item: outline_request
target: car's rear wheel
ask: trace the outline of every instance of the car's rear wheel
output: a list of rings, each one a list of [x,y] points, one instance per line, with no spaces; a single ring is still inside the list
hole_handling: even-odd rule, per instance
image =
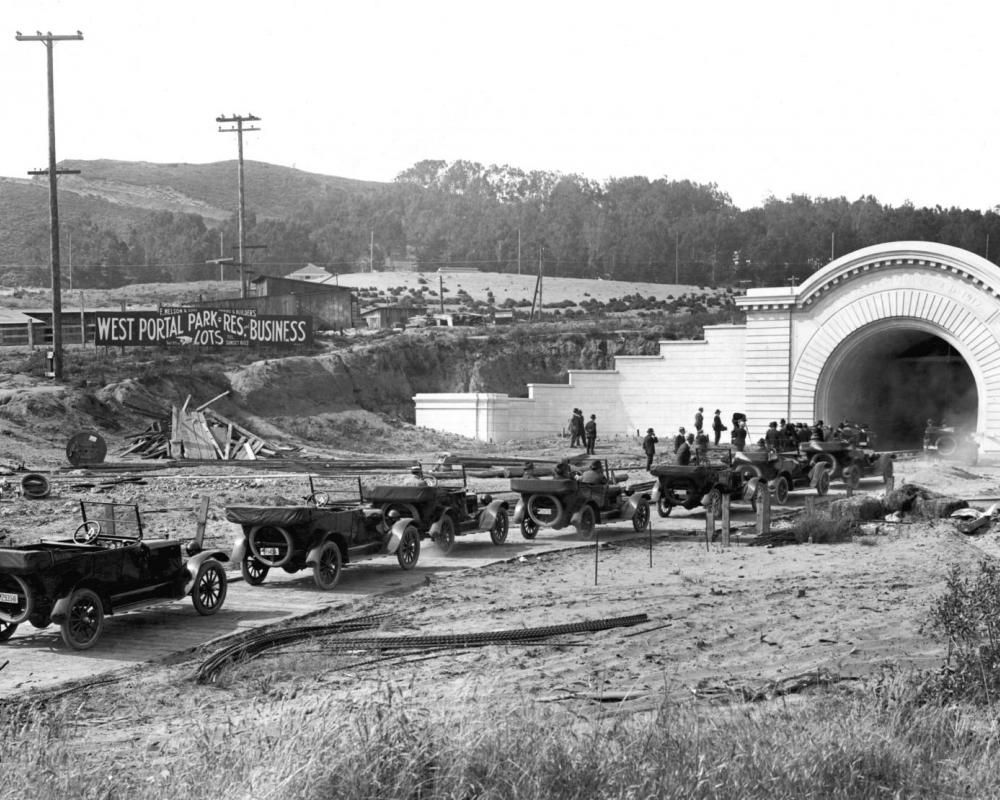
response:
[[[584,536],[591,536],[595,530],[596,524],[596,515],[592,506],[586,504],[580,511],[579,523],[576,526],[577,533]]]
[[[649,503],[642,502],[637,505],[632,518],[633,525],[635,532],[640,532],[646,529],[650,519],[650,514]]]
[[[502,509],[498,510],[496,518],[493,525],[490,530],[490,535],[492,543],[498,546],[503,544],[506,540],[509,528],[509,519],[506,510]]]
[[[255,558],[250,552],[246,553],[240,566],[242,576],[245,582],[249,585],[256,586],[263,583],[269,571],[269,567],[265,565]]]
[[[223,606],[227,593],[228,584],[226,574],[221,564],[213,559],[209,559],[200,564],[191,592],[192,602],[197,612],[203,616],[213,615]]]
[[[331,590],[338,584],[342,569],[342,555],[339,547],[335,541],[326,541],[321,548],[316,562],[313,568],[314,581],[319,588],[325,590]]]
[[[15,623],[10,623],[0,622],[0,642],[6,641],[10,639],[19,625]]]
[[[520,528],[522,537],[527,540],[532,540],[536,538],[539,528],[538,524],[528,517],[525,517],[520,524]]]
[[[65,643],[74,650],[85,650],[94,646],[100,637],[104,624],[104,613],[102,603],[97,593],[87,588],[80,588],[72,593],[66,618],[61,624],[61,634]]]
[[[788,479],[784,475],[780,475],[775,479],[774,486],[774,499],[778,505],[783,505],[787,502],[790,490]]]
[[[410,570],[417,564],[420,552],[420,536],[417,528],[413,525],[408,525],[403,532],[401,540],[396,552],[398,563],[403,570]]]
[[[448,554],[454,549],[456,537],[454,520],[449,514],[445,514],[442,518],[440,528],[434,539],[435,543],[444,554]]]
[[[823,468],[817,482],[817,494],[820,496],[824,496],[828,493],[830,484],[830,469]]]
[[[674,505],[664,492],[657,500],[657,513],[662,518],[668,517],[670,514]]]

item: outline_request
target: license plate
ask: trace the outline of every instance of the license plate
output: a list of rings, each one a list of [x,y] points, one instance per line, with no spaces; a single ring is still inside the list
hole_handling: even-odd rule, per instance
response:
[[[275,556],[280,555],[280,550],[276,547],[261,547],[260,550],[260,554],[266,556]]]
[[[20,601],[19,595],[12,593],[0,592],[0,603],[5,604],[18,604]]]

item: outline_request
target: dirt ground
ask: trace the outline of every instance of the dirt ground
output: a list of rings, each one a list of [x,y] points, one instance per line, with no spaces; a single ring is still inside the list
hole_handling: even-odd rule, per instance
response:
[[[240,699],[288,706],[338,700],[351,707],[367,694],[384,690],[386,680],[402,681],[425,704],[508,697],[576,704],[611,698],[636,711],[655,707],[665,692],[678,699],[715,698],[739,691],[794,684],[802,674],[821,670],[845,679],[864,677],[887,663],[926,668],[940,664],[945,648],[919,632],[930,601],[943,590],[943,577],[953,563],[972,570],[980,559],[1000,555],[1000,530],[969,537],[959,534],[952,520],[886,522],[869,526],[866,536],[842,544],[807,544],[768,548],[752,546],[752,514],[736,512],[737,531],[730,546],[704,543],[704,513],[676,511],[667,521],[653,515],[653,536],[637,535],[625,525],[602,528],[596,553],[593,541],[559,552],[550,552],[541,533],[533,552],[488,567],[426,578],[419,588],[332,606],[308,624],[373,613],[391,614],[382,635],[488,632],[646,614],[649,621],[634,627],[565,636],[552,641],[383,659],[353,652],[340,654],[314,642],[271,654],[240,669],[266,669],[267,683],[223,677],[218,685],[196,686],[190,676],[212,647],[126,671],[73,692],[78,721],[88,726],[88,746],[121,744],[167,754],[172,736],[183,731],[194,708],[206,702],[226,703],[228,718],[261,713],[259,704],[241,713]],[[919,459],[898,461],[896,483],[915,483],[986,509],[1000,493],[1000,464],[960,468]],[[186,492],[212,491],[219,498],[235,498],[248,492],[293,491],[295,485],[236,483],[205,478]],[[141,492],[144,504],[178,502],[177,490],[163,481],[147,487],[117,487],[115,493]],[[862,488],[879,494],[882,485],[866,480]],[[789,505],[800,507],[805,493],[800,490]]]

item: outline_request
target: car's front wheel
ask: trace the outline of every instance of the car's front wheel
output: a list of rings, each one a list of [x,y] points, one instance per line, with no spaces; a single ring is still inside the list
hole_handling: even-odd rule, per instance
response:
[[[494,545],[502,545],[506,540],[509,528],[509,520],[507,512],[502,508],[498,510],[496,518],[493,525],[490,530],[490,534],[491,540]]]
[[[593,507],[586,505],[580,510],[580,520],[576,527],[578,534],[585,536],[591,536],[595,530],[596,524],[596,516]]]
[[[532,540],[536,538],[539,530],[539,525],[533,520],[527,517],[520,523],[520,528],[522,537],[527,540]]]
[[[650,511],[648,503],[642,502],[637,505],[632,519],[634,530],[640,532],[646,529],[650,519]]]
[[[398,562],[400,567],[404,570],[410,570],[417,564],[420,553],[420,536],[416,527],[412,525],[408,525],[403,532],[401,540],[396,552]]]
[[[434,538],[435,543],[444,554],[448,554],[454,549],[456,537],[454,520],[449,514],[445,514],[442,518],[440,528],[437,534]]]
[[[221,608],[225,600],[227,592],[227,579],[226,574],[220,563],[212,558],[200,564],[191,592],[192,602],[197,612],[203,616],[213,615]]]
[[[266,578],[270,568],[256,559],[251,553],[247,552],[244,557],[240,567],[242,576],[244,580],[248,585],[255,586],[262,584]]]

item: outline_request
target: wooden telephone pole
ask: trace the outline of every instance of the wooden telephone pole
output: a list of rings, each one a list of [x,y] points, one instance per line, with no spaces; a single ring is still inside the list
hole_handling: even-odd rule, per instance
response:
[[[49,178],[50,226],[50,257],[52,292],[52,341],[53,353],[52,376],[59,381],[63,376],[61,309],[61,289],[58,206],[57,197],[57,178],[55,136],[53,46],[58,41],[82,40],[84,35],[78,30],[76,34],[64,35],[54,35],[50,32],[45,34],[38,32],[34,35],[26,35],[16,32],[16,41],[41,41],[47,48],[47,68],[49,157],[47,169],[28,172],[33,175],[47,174]],[[77,170],[64,170],[64,174],[70,173],[77,174]]]
[[[246,264],[244,256],[245,244],[245,205],[244,182],[243,149],[243,133],[261,130],[256,127],[244,127],[244,122],[256,122],[261,120],[252,114],[238,115],[216,117],[217,123],[224,124],[235,123],[236,127],[226,128],[219,127],[219,132],[237,132],[238,146],[238,264],[240,276],[241,292],[241,297],[246,298],[248,293],[245,270]]]

